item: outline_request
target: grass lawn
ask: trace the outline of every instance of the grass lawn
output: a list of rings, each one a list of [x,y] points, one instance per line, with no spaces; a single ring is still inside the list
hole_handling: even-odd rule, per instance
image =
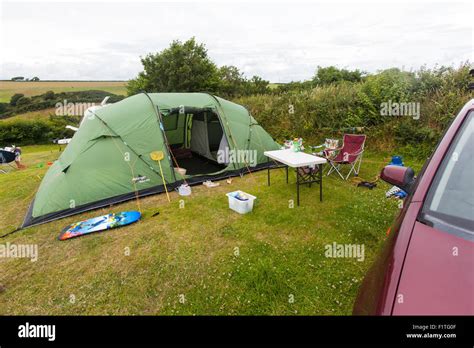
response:
[[[39,256],[35,263],[27,259],[0,258],[0,283],[7,289],[0,294],[0,314],[68,314],[233,315],[349,315],[361,280],[384,241],[386,232],[398,210],[397,201],[384,198],[388,185],[379,181],[375,190],[359,188],[334,176],[324,178],[324,202],[319,203],[319,187],[301,187],[301,207],[289,208],[289,200],[296,199],[295,175],[290,176],[290,185],[285,182],[284,169],[274,169],[272,173],[272,186],[267,187],[265,170],[234,179],[230,185],[222,181],[219,187],[210,189],[195,185],[192,196],[182,198],[175,193],[171,194],[172,203],[168,203],[164,194],[130,202],[23,230],[0,240],[0,243],[38,244]],[[0,175],[0,231],[2,235],[19,225],[47,167],[38,168],[38,164],[56,159],[59,155],[57,145],[24,147],[24,159],[27,169]],[[56,239],[63,227],[73,222],[107,213],[140,208],[144,216],[140,222],[126,227],[62,242]],[[240,215],[228,209],[226,193],[239,188],[258,197],[253,213]],[[365,260],[325,257],[325,245],[334,243],[364,244]],[[388,161],[388,157],[369,153],[362,164],[361,177],[370,181]],[[404,160],[418,171],[422,163]],[[185,208],[179,208],[181,198]],[[160,215],[151,217],[158,210]]]
[[[39,95],[51,90],[56,93],[65,92],[71,92],[91,90],[101,90],[120,95],[126,95],[126,87],[127,81],[46,81],[30,82],[0,81],[0,102],[9,102],[11,97],[18,92],[28,97],[35,95]]]

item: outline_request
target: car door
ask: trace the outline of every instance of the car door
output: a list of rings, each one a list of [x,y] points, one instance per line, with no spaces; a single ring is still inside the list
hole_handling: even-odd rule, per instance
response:
[[[469,314],[474,315],[474,119],[474,111],[471,111],[467,116],[445,155],[434,177],[415,223],[403,267],[401,276],[394,301],[393,314]]]

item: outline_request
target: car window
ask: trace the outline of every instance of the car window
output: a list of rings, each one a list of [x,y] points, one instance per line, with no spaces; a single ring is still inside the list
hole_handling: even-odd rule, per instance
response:
[[[451,145],[438,170],[429,191],[422,210],[422,221],[426,222],[436,228],[470,240],[474,240],[474,113],[472,110],[467,117]]]

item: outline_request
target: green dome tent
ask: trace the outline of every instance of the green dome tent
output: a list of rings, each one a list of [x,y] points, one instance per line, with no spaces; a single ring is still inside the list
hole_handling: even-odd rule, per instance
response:
[[[279,149],[279,145],[270,136],[255,120],[244,107],[207,93],[142,93],[103,107],[85,115],[78,130],[60,157],[47,172],[29,209],[22,226],[27,227],[143,196],[164,192],[163,177],[168,190],[177,187],[184,181],[190,184],[237,175],[254,170],[265,168],[269,165],[263,151]],[[152,159],[150,153],[161,150],[164,156],[160,163]],[[187,169],[186,175],[182,176],[173,167]]]

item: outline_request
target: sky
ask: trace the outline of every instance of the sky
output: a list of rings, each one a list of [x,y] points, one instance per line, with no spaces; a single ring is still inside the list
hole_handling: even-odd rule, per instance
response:
[[[430,68],[439,65],[457,66],[468,60],[473,64],[473,25],[474,21],[473,2],[466,1],[426,2],[403,1],[389,2],[376,1],[367,3],[332,1],[301,2],[289,1],[193,2],[111,1],[103,2],[83,1],[25,2],[0,0],[0,79],[9,79],[14,76],[37,77],[41,79],[80,80],[127,80],[135,77],[142,69],[140,57],[163,50],[175,39],[186,40],[194,36],[197,41],[206,45],[210,57],[218,66],[235,65],[248,77],[257,75],[271,82],[285,82],[310,79],[318,66],[334,66],[371,72],[393,67],[409,70],[425,65]]]

